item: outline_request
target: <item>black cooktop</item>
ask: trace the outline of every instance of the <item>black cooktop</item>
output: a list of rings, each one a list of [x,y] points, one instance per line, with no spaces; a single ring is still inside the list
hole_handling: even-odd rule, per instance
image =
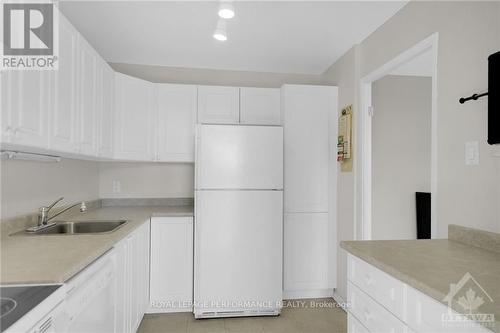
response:
[[[60,285],[26,285],[22,286],[0,286],[0,324],[1,332],[4,331],[21,318],[60,287]]]

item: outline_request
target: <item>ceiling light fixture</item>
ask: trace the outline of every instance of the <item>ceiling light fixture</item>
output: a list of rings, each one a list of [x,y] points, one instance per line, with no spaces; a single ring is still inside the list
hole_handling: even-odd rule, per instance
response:
[[[227,36],[226,27],[225,21],[221,20],[218,21],[217,27],[213,34],[213,38],[219,41],[225,41],[227,40]]]
[[[218,16],[224,19],[230,19],[234,17],[235,15],[234,7],[231,3],[227,2],[222,2],[219,7]]]

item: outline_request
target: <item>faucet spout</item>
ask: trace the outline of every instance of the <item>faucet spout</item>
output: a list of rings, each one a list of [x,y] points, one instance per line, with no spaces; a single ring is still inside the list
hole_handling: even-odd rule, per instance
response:
[[[51,220],[65,212],[79,205],[80,205],[80,212],[83,213],[87,211],[86,203],[84,202],[80,202],[82,203],[77,203],[68,207],[57,213],[49,218],[47,218],[46,223]]]
[[[38,221],[38,225],[39,227],[44,226],[46,226],[50,220],[57,216],[78,205],[80,205],[80,212],[86,212],[87,208],[85,202],[77,203],[68,207],[49,218],[49,213],[52,208],[59,202],[65,198],[61,197],[51,204],[52,205],[41,207],[39,208]]]

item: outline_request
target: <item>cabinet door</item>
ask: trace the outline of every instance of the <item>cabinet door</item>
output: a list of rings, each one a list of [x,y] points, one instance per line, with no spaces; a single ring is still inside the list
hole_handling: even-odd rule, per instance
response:
[[[243,124],[268,125],[280,125],[281,121],[280,100],[280,89],[264,88],[252,88],[242,87],[240,90],[240,123]]]
[[[12,92],[11,81],[12,71],[4,71],[0,72],[1,86],[1,93],[0,97],[1,109],[1,129],[0,127],[1,134],[1,138],[0,136],[1,143],[6,143],[10,142],[12,134],[11,109],[10,110],[11,96],[11,90]]]
[[[136,319],[134,329],[134,331],[137,330],[145,312],[149,301],[149,272],[150,268],[149,266],[150,230],[150,224],[148,219],[148,222],[143,224],[136,233],[136,267],[135,271],[137,275],[137,284],[135,290],[136,295],[135,312]]]
[[[328,258],[328,213],[308,213],[306,214],[284,214],[284,290],[288,297],[313,297],[307,292],[324,292],[329,287],[328,282],[328,269],[329,265]],[[297,292],[306,293],[304,294],[293,294]]]
[[[7,111],[10,117],[10,128],[7,129],[9,134],[10,142],[24,146],[44,148],[48,148],[48,112],[50,75],[50,71],[16,71],[9,74],[7,78],[7,95],[6,97]]]
[[[151,312],[191,311],[193,280],[193,217],[166,217],[164,218],[152,218],[151,223],[151,265],[150,288],[150,308]]]
[[[96,115],[97,99],[97,56],[95,52],[84,39],[80,36],[78,45],[79,53],[79,100],[79,114],[78,121],[79,143],[79,152],[88,155],[96,155],[96,137],[97,119]]]
[[[76,144],[77,137],[75,132],[76,122],[76,101],[77,91],[76,87],[77,81],[77,41],[78,33],[65,18],[63,15],[59,15],[59,64],[58,70],[53,72],[53,79],[52,86],[54,91],[50,119],[50,129],[49,142],[50,148],[57,151],[76,152],[78,148]]]
[[[130,160],[154,160],[152,138],[154,133],[152,115],[153,85],[149,82],[118,73],[115,73],[115,124],[114,139],[115,157],[119,159]]]
[[[198,86],[198,122],[203,123],[212,123],[235,124],[239,123],[239,87],[207,86]]]
[[[113,157],[113,116],[114,108],[113,110],[114,92],[114,72],[106,63],[100,62],[98,66],[99,83],[98,86],[100,91],[98,103],[98,155],[102,157],[109,158]]]
[[[129,242],[129,238],[127,238],[118,243],[115,247],[116,253],[116,275],[115,279],[116,283],[116,288],[115,321],[115,333],[126,333],[130,332],[129,328],[129,318],[128,318],[130,299],[130,290],[129,286],[130,284],[129,273],[130,269],[128,260],[129,252],[128,246]]]
[[[284,171],[285,191],[285,212],[328,212],[328,198],[329,188],[328,173],[330,150],[329,119],[331,112],[336,118],[336,101],[335,88],[331,87],[311,86],[299,86],[292,85],[283,87],[284,119],[284,147],[285,167]]]
[[[195,130],[197,103],[197,90],[196,86],[186,85],[160,84],[158,87],[158,153],[159,160],[173,162],[194,162],[194,152]]]

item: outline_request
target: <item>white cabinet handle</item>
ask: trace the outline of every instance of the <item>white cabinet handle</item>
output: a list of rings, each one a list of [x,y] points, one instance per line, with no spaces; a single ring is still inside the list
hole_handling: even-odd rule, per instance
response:
[[[18,128],[16,128],[13,130],[14,136],[15,138],[19,138],[19,133],[22,131]]]

